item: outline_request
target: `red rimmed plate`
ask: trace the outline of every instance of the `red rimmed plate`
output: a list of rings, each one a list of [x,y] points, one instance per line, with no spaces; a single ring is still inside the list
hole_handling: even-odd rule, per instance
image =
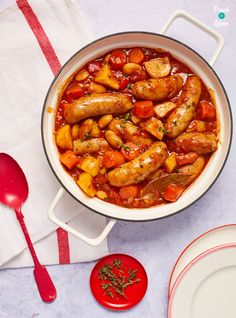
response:
[[[168,289],[168,296],[170,297],[171,292],[174,284],[178,277],[184,269],[192,260],[205,251],[220,245],[228,244],[232,243],[236,243],[236,224],[227,224],[229,225],[224,225],[210,230],[202,234],[198,237],[193,240],[182,252],[178,258],[174,266],[170,277]]]
[[[236,306],[235,298],[236,292],[236,244],[227,244],[213,248],[203,253],[194,259],[182,272],[179,276],[174,285],[170,296],[168,308],[168,318],[210,318],[208,317],[220,318],[224,317],[231,318],[235,318]]]

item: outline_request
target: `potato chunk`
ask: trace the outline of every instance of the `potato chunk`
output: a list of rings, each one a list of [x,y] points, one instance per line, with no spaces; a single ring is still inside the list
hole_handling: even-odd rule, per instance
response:
[[[167,157],[164,163],[164,165],[168,173],[171,173],[175,168],[177,164],[176,158],[176,154],[174,153],[173,153],[168,157]]]
[[[170,73],[171,69],[171,65],[168,57],[163,57],[165,58],[158,58],[152,59],[146,62],[144,62],[144,67],[145,65],[146,70],[151,77],[156,78],[161,78],[166,76]]]
[[[193,120],[188,126],[186,130],[186,132],[202,132],[206,131],[206,123],[203,121],[197,120]]]
[[[96,82],[104,85],[113,89],[119,89],[119,84],[117,80],[116,80],[109,67],[108,64],[104,64],[101,68],[96,74],[94,80]]]
[[[152,118],[148,119],[144,125],[145,130],[147,131],[158,139],[161,140],[162,140],[164,135],[164,131],[162,122],[158,119],[154,118],[156,117],[150,117]]]
[[[78,166],[80,169],[90,174],[94,177],[97,175],[98,175],[100,168],[100,164],[98,160],[92,156],[87,156],[83,158],[81,162]]]
[[[89,118],[84,121],[83,122],[80,127],[79,130],[79,137],[81,140],[85,140],[91,137],[91,133],[90,135],[94,122],[94,120]]]
[[[155,113],[156,117],[161,118],[165,117],[167,115],[173,110],[175,109],[177,105],[175,103],[171,102],[164,102],[166,103],[159,104],[153,107],[153,109]]]
[[[78,179],[77,182],[78,186],[88,195],[91,197],[94,197],[96,194],[96,189],[95,189],[93,177],[89,173],[85,172],[84,172],[80,174]]]
[[[107,193],[103,191],[97,191],[96,196],[101,199],[104,200],[106,200],[108,197]]]
[[[71,132],[71,128],[69,124],[66,124],[58,129],[56,137],[56,142],[57,146],[58,146],[63,149],[68,150],[72,149],[73,147],[72,136]]]
[[[72,137],[74,140],[78,138],[79,134],[79,125],[78,124],[74,124],[72,127]]]
[[[136,116],[132,114],[131,117],[131,121],[135,124],[139,123],[141,120],[141,119]]]
[[[90,132],[92,138],[93,137],[99,137],[100,135],[100,130],[98,125],[96,121],[94,121]]]

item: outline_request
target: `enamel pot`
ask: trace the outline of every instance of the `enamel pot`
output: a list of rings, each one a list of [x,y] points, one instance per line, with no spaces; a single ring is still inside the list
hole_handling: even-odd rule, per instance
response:
[[[205,194],[215,181],[224,167],[230,148],[232,133],[232,117],[229,102],[224,88],[219,78],[212,67],[223,47],[224,41],[220,35],[186,13],[178,10],[168,21],[160,34],[145,32],[127,32],[110,35],[97,40],[89,44],[80,50],[67,61],[51,84],[46,97],[42,113],[42,140],[47,159],[51,168],[61,185],[61,188],[57,194],[49,209],[48,215],[50,220],[54,222],[59,226],[69,232],[91,245],[95,246],[101,243],[111,230],[117,219],[128,221],[145,221],[154,220],[173,215],[189,206]],[[217,113],[220,124],[219,143],[218,150],[213,153],[206,167],[199,177],[183,194],[176,202],[148,208],[130,209],[114,205],[96,198],[90,198],[83,193],[71,177],[62,166],[59,160],[58,152],[53,135],[54,127],[55,113],[57,105],[58,95],[63,84],[75,71],[83,66],[89,61],[117,48],[128,48],[130,47],[138,47],[161,48],[167,51],[170,51],[172,55],[190,67],[199,77],[203,79],[207,87],[214,90],[217,109]],[[110,219],[102,233],[96,238],[90,238],[80,233],[58,218],[55,213],[55,209],[58,202],[62,196],[64,191],[67,191],[73,198],[93,211],[102,214]],[[209,63],[195,51],[189,47],[175,39],[165,36],[164,34],[174,20],[179,17],[184,18],[199,28],[206,32],[216,40],[217,46],[216,50]],[[47,107],[51,107],[53,111],[49,113]]]

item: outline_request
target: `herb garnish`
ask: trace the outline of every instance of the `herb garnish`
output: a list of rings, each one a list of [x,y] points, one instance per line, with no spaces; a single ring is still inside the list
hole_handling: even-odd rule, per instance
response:
[[[137,277],[137,269],[132,270],[131,268],[127,268],[122,264],[122,260],[120,259],[116,259],[110,264],[106,264],[100,269],[99,270],[99,275],[98,279],[102,281],[101,286],[102,288],[109,297],[114,298],[116,294],[116,296],[122,296],[126,298],[125,289],[129,286],[133,285],[141,281],[141,279]]]
[[[124,116],[124,120],[127,121],[130,119],[131,115],[130,111],[129,113],[128,111]]]
[[[130,149],[130,147],[125,145],[122,145],[122,149],[123,148],[127,151],[131,150]]]
[[[131,83],[128,83],[127,87],[126,87],[129,91],[131,88]]]
[[[90,138],[92,136],[88,133],[86,133],[83,137],[82,139],[81,137],[81,141],[84,141]]]
[[[168,132],[167,130],[161,127],[158,128],[159,131],[164,133],[165,134],[169,133]]]

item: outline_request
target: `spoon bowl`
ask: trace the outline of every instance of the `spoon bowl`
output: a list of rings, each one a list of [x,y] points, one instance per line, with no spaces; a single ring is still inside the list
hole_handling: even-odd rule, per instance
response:
[[[27,229],[24,221],[24,217],[21,211],[21,208],[26,199],[27,199],[29,190],[27,181],[23,171],[16,161],[9,155],[5,153],[0,153],[0,202],[9,207],[15,210],[16,216],[20,224],[31,254],[35,265],[34,270],[34,275],[38,288],[41,297],[44,302],[52,302],[56,297],[56,290],[52,281],[45,267],[41,265],[38,259],[36,254]]]
[[[0,153],[0,181],[1,179],[0,188],[0,201],[4,204],[14,209],[19,210],[27,198],[28,196],[28,184],[25,176],[22,170],[16,161],[9,155],[4,153]]]

